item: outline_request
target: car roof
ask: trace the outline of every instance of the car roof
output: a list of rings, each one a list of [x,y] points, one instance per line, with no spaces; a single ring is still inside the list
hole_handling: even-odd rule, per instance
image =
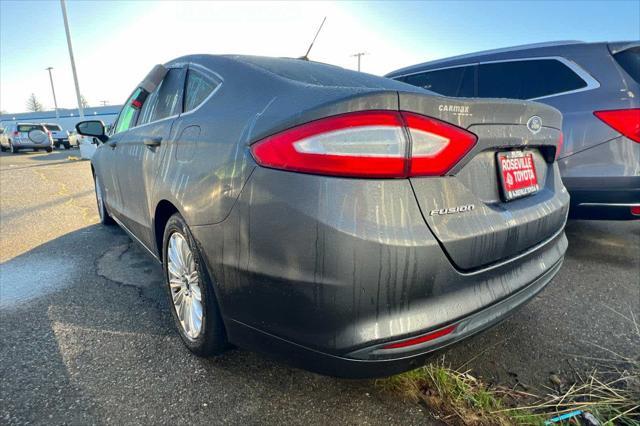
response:
[[[424,69],[431,69],[451,66],[464,65],[475,62],[516,58],[523,58],[547,55],[552,56],[556,56],[564,52],[583,50],[599,46],[607,46],[611,44],[607,42],[586,42],[571,40],[565,40],[521,45],[495,49],[476,52],[430,61],[409,66],[388,73],[385,77],[396,77],[405,74]],[[630,41],[626,42],[618,42],[615,44],[626,45],[632,44],[635,42]]]
[[[411,87],[402,83],[374,75],[355,71],[324,63],[294,58],[239,55],[228,54],[224,55],[213,55],[204,54],[184,56],[168,62],[165,66],[187,62],[193,62],[204,66],[215,72],[219,73],[226,79],[241,79],[249,73],[259,73],[264,76],[286,80],[297,84],[335,88],[349,88],[387,90],[414,91]]]

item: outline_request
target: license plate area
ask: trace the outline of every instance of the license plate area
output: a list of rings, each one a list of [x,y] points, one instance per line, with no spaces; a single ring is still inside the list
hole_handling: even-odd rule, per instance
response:
[[[501,185],[501,191],[504,201],[510,201],[536,193],[539,189],[539,186],[532,152],[518,151],[506,151],[497,153],[498,174]]]

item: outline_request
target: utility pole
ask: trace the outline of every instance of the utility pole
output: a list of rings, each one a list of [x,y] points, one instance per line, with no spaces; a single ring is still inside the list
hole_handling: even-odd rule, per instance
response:
[[[100,102],[102,106],[106,106],[110,103],[106,100],[100,100],[102,101],[98,101]]]
[[[67,17],[65,0],[60,0],[67,41],[72,71],[74,79],[77,101],[80,119],[84,119],[84,113],[81,98],[78,79],[75,64],[72,47],[71,39]]]
[[[50,71],[54,68],[52,67],[47,67],[46,70],[48,70],[51,86],[53,96],[54,104],[56,119],[59,120],[59,114],[58,109],[56,96],[52,76],[52,72]]]
[[[361,52],[351,55],[351,57],[357,57],[357,69],[359,73],[361,70],[361,57],[367,54],[366,52]]]

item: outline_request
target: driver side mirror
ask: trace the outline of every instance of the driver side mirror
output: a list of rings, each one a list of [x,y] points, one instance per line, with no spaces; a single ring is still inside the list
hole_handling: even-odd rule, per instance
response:
[[[76,129],[79,134],[87,136],[94,137],[105,143],[108,139],[105,132],[105,127],[103,122],[99,120],[89,120],[87,121],[83,121],[76,124]]]

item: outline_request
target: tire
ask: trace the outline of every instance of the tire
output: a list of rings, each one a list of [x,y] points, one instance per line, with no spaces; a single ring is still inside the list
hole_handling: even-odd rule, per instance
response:
[[[15,147],[14,146],[11,142],[10,145],[10,150],[12,154],[17,154],[19,151],[19,149]]]
[[[60,143],[57,143],[57,141],[54,145],[54,146],[56,149],[60,149]]]
[[[63,145],[65,148],[65,150],[70,150],[71,148],[71,144],[68,142],[64,143]]]
[[[104,199],[101,186],[98,177],[94,175],[94,185],[96,196],[97,208],[99,213],[100,223],[104,225],[111,226],[115,224],[115,222],[110,215],[104,203]]]
[[[0,150],[1,152],[5,152],[9,149],[5,147],[1,145],[0,145]]]
[[[53,149],[52,147],[48,147],[44,150],[48,153],[50,153],[54,150]]]
[[[168,221],[165,228],[163,238],[163,268],[166,290],[175,324],[184,343],[190,351],[199,356],[209,356],[221,354],[229,347],[224,326],[220,312],[212,281],[208,274],[198,247],[186,223],[180,214],[176,213]],[[197,325],[198,309],[202,313],[199,329]],[[185,267],[180,267],[180,259],[184,260]],[[179,309],[180,301],[184,309]],[[172,254],[168,254],[171,246]]]

